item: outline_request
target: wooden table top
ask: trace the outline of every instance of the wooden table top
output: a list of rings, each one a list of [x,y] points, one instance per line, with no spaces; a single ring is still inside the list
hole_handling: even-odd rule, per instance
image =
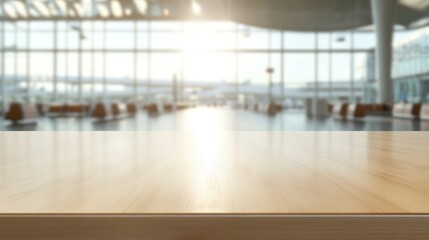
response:
[[[429,213],[429,134],[425,132],[229,132],[208,131],[200,132],[0,132],[0,214],[20,213],[25,214],[262,214],[396,214]]]

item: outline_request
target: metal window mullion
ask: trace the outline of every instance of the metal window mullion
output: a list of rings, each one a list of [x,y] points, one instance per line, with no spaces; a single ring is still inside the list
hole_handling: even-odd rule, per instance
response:
[[[31,25],[30,21],[27,21],[27,26],[26,35],[27,33],[26,40],[26,44],[27,48],[26,55],[26,71],[27,77],[26,81],[27,85],[26,98],[28,104],[30,101],[31,94],[30,89],[31,85],[30,70],[30,51],[31,33]]]
[[[106,70],[106,33],[106,22],[103,22],[103,56],[102,65],[103,63],[102,70],[103,88],[103,101],[106,101],[107,99],[107,87]]]
[[[1,33],[2,31],[1,38],[1,49],[2,53],[1,58],[2,58],[1,65],[2,63],[1,70],[1,82],[0,86],[1,90],[2,102],[0,108],[1,106],[1,113],[4,114],[5,112],[6,106],[5,86],[6,83],[5,78],[5,37],[5,22],[3,21],[1,21],[1,27],[2,25]]]
[[[354,65],[354,51],[353,53],[354,45],[354,32],[352,29],[351,34],[350,52],[351,57],[350,60],[350,101],[351,103],[355,101],[354,86]]]
[[[81,34],[83,34],[82,31],[82,21],[79,21],[79,27],[80,31],[77,32],[78,36],[78,42],[79,46],[78,53],[78,85],[79,83],[78,90],[78,102],[81,103],[83,102],[83,95],[82,90],[83,92],[82,79],[82,41]]]
[[[318,72],[319,68],[318,64],[319,50],[318,42],[319,32],[316,32],[315,35],[315,47],[314,72],[314,86],[313,90],[314,94],[313,105],[312,103],[313,109],[313,117],[317,117],[318,113],[318,106],[317,102],[319,97],[319,83],[318,78],[319,74]]]
[[[281,74],[281,98],[282,104],[283,104],[285,96],[284,91],[285,91],[285,87],[284,64],[284,31],[281,31]]]
[[[236,100],[238,104],[239,99],[240,89],[239,90],[240,85],[239,80],[239,55],[238,51],[239,45],[239,34],[238,23],[235,23],[235,82]]]
[[[18,69],[18,59],[17,61],[18,53],[17,48],[18,28],[16,22],[14,22],[15,26],[14,31],[14,39],[15,43],[14,50],[14,75],[13,80],[14,78],[13,85],[13,92],[15,99],[16,97],[15,101],[17,101],[18,94],[17,89],[17,85],[18,79],[17,75]]]
[[[148,20],[148,27],[147,36],[148,44],[147,63],[147,87],[146,91],[147,93],[146,97],[150,104],[151,96],[150,98],[151,92],[151,66],[152,68],[151,59],[152,61],[151,54],[152,51],[151,46],[151,20]]]
[[[91,95],[93,98],[95,91],[95,50],[95,29],[94,31],[95,26],[95,22],[93,20],[92,25],[92,39],[91,43],[92,47],[91,52],[91,83],[92,81],[91,88]]]
[[[53,39],[54,43],[53,56],[53,100],[56,101],[57,101],[58,95],[58,76],[57,63],[58,55],[57,51],[58,49],[58,45],[57,41],[58,41],[57,37],[58,33],[58,23],[56,20],[54,23],[54,28]]]
[[[329,101],[332,101],[332,32],[330,32],[329,35],[329,51],[328,68],[328,73],[329,95]]]
[[[136,103],[138,98],[138,88],[137,71],[137,66],[138,68],[137,59],[137,51],[138,45],[137,47],[138,39],[138,27],[136,19],[134,22],[134,49],[133,53],[134,63],[133,75],[134,81],[134,101],[132,102]]]

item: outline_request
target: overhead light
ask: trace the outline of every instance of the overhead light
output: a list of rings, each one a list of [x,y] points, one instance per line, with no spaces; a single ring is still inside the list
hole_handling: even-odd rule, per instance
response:
[[[61,15],[65,16],[67,12],[67,7],[66,3],[62,0],[56,0],[55,2],[57,6],[61,12]]]
[[[26,7],[23,2],[17,1],[13,2],[15,3],[15,8],[20,16],[23,17],[28,17],[28,13],[27,12]]]
[[[16,12],[14,7],[12,6],[10,2],[6,2],[4,5],[4,10],[10,18],[17,18],[17,12]]]
[[[192,0],[191,6],[192,8],[192,12],[197,15],[201,14],[202,10],[200,5],[196,0]]]
[[[98,4],[97,7],[98,14],[103,18],[105,18],[109,17],[110,14],[108,9],[106,5],[102,4]]]
[[[32,1],[33,6],[35,7],[37,11],[45,17],[49,17],[50,16],[50,12],[46,5],[43,2],[39,1]]]
[[[111,8],[114,16],[117,17],[122,17],[123,14],[121,5],[118,0],[114,0],[112,1],[111,2]]]
[[[125,11],[125,15],[129,16],[133,13],[132,12],[130,8],[126,8]]]
[[[77,2],[74,4],[74,7],[78,16],[82,17],[84,13],[83,12],[82,6]]]
[[[169,9],[165,8],[163,11],[164,16],[169,16],[170,14],[170,13]]]
[[[134,2],[140,14],[146,14],[147,8],[148,6],[146,0],[134,0]]]

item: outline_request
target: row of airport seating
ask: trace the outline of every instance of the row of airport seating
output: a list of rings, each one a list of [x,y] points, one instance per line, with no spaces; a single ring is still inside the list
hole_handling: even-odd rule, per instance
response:
[[[5,119],[15,123],[24,122],[22,123],[31,122],[35,122],[39,116],[46,115],[51,117],[90,116],[94,118],[102,120],[109,119],[117,119],[134,115],[138,112],[138,108],[137,104],[131,103],[126,104],[122,103],[113,103],[109,104],[105,103],[97,103],[93,105],[74,103],[62,104],[54,103],[47,106],[41,104],[11,103],[5,117]],[[162,112],[170,112],[176,109],[181,110],[194,106],[186,103],[180,103],[176,105],[170,103],[166,103],[161,107],[157,104],[149,104],[142,107],[150,114],[158,114]]]
[[[329,109],[332,113],[332,116],[336,119],[353,120],[365,117],[369,114],[380,113],[384,112],[396,118],[418,119],[429,120],[429,103],[423,104],[412,103],[408,103],[400,102],[402,103],[397,103],[392,106],[385,104],[356,104],[340,103],[330,106]]]
[[[282,105],[275,103],[271,102],[273,103],[263,103],[247,104],[249,103],[244,104],[244,109],[247,110],[252,110],[256,112],[267,114],[272,116],[283,110],[283,109]]]

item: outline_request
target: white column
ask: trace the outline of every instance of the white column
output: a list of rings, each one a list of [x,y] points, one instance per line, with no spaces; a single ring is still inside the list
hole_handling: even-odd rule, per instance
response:
[[[393,103],[393,85],[391,77],[392,53],[392,40],[395,15],[395,11],[397,4],[397,0],[371,0],[371,3],[373,19],[376,29],[376,38],[377,42],[376,49],[376,76],[378,83],[378,101],[381,103]]]

